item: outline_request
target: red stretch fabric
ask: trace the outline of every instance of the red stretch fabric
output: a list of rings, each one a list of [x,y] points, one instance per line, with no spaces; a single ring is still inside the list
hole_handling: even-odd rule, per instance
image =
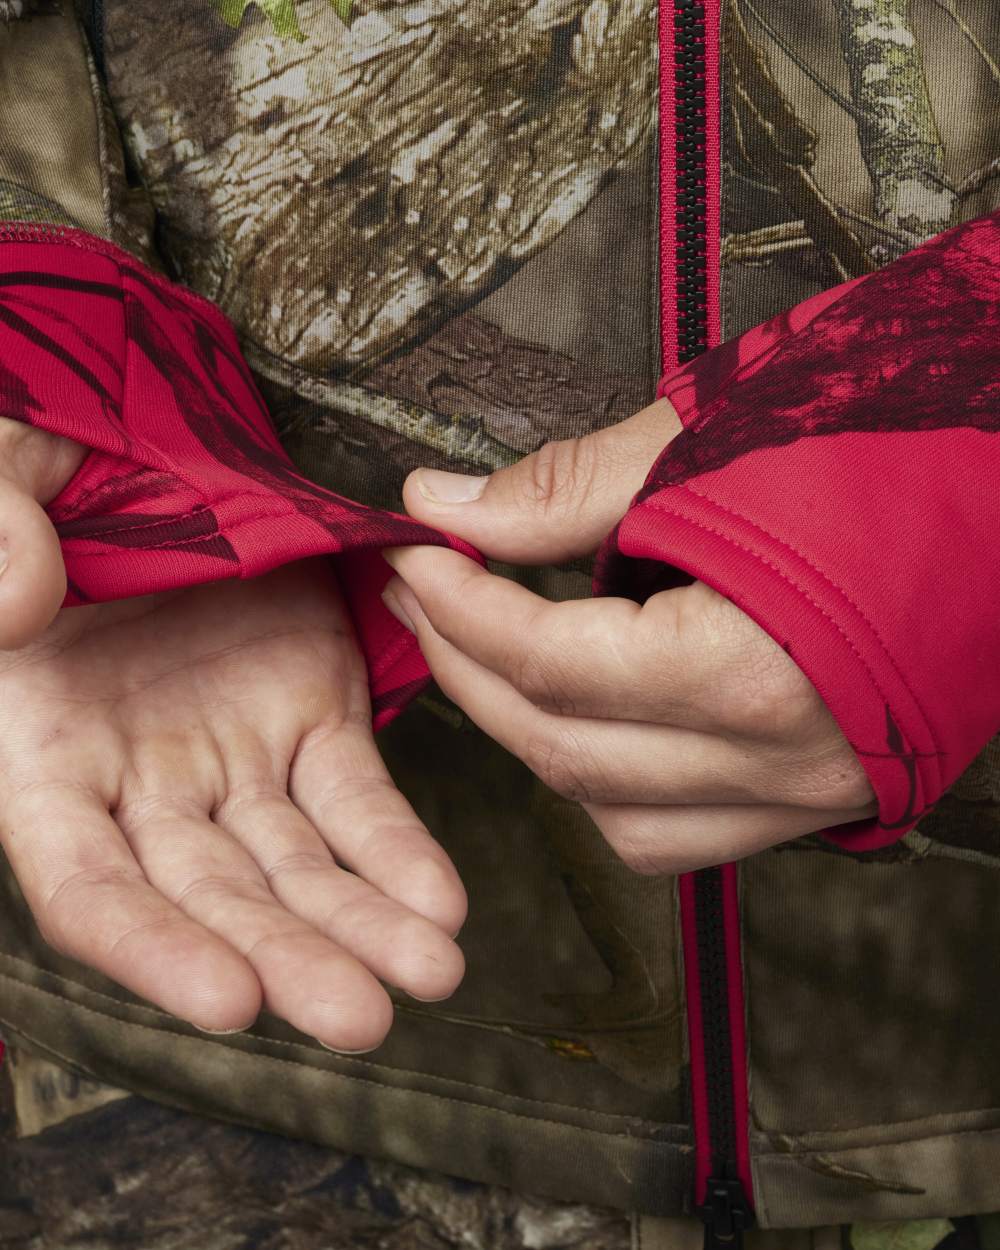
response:
[[[56,239],[26,227],[5,227],[0,247],[0,412],[91,447],[84,465],[47,509],[60,535],[70,587],[67,605],[106,601],[229,578],[254,576],[293,560],[324,554],[336,555],[343,587],[369,667],[376,727],[388,721],[428,679],[427,670],[413,636],[385,610],[378,595],[391,573],[378,551],[391,545],[450,544],[470,555],[471,548],[404,517],[364,507],[313,484],[296,472],[282,449],[227,319],[212,304],[152,272],[126,253],[90,235],[66,230]]]
[[[660,456],[632,507],[599,554],[596,589],[639,599],[696,576],[734,601],[786,648],[819,691],[864,765],[879,801],[877,818],[825,830],[831,840],[857,851],[886,845],[910,830],[1000,728],[1000,374],[1000,219],[1000,212],[951,229],[883,269],[825,292],[666,374],[660,385],[686,427]]]

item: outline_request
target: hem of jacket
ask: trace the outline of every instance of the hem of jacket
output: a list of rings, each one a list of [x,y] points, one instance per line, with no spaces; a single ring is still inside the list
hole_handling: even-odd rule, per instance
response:
[[[684,1126],[652,1123],[634,1117],[541,1101],[363,1059],[338,1056],[306,1040],[291,1042],[249,1031],[224,1037],[209,1037],[180,1021],[137,1003],[114,1000],[46,970],[43,976],[53,987],[26,980],[16,974],[17,957],[0,952],[0,1028],[4,1035],[71,1069],[175,1109],[339,1149],[552,1198],[662,1215],[683,1213],[689,1196],[692,1152]],[[288,1092],[277,1115],[246,1105],[242,1081],[257,1078],[263,1063]],[[158,1045],[145,1045],[152,1034]]]
[[[809,1134],[804,1140],[780,1133],[781,1145],[776,1147],[767,1131],[755,1130],[752,1143],[757,1223],[761,1228],[780,1229],[867,1222],[897,1222],[993,1213],[998,1209],[995,1179],[1000,1169],[1000,1109],[989,1108],[976,1112],[930,1117],[920,1121],[871,1128],[872,1141],[810,1143],[810,1138],[831,1137],[845,1139],[852,1134],[845,1131],[833,1135]],[[866,1130],[853,1130],[855,1139]]]

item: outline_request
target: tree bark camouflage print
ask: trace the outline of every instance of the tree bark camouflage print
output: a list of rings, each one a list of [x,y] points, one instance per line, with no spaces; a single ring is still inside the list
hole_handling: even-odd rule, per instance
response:
[[[999,49],[987,47],[977,32],[989,28],[990,6],[949,0],[876,0],[865,6],[834,0],[810,7],[808,22],[789,0],[726,0],[724,27],[726,46],[724,225],[723,263],[730,277],[726,338],[799,301],[813,289],[858,275],[897,256],[951,224],[989,212],[1000,199],[1000,127],[996,107],[976,116],[969,111],[1000,91]],[[950,88],[956,80],[979,84],[987,87],[972,99]]]
[[[412,461],[492,470],[543,442],[547,431],[533,428],[538,405],[517,359],[534,348],[537,367],[559,378],[581,359],[542,361],[548,342],[534,343],[521,329],[496,331],[490,352],[510,392],[502,429],[484,420],[474,395],[450,389],[427,404],[396,388],[383,367],[406,359],[474,303],[483,309],[522,267],[541,257],[628,166],[650,149],[656,117],[641,104],[655,89],[655,5],[648,0],[504,0],[503,4],[389,4],[386,0],[356,9],[345,27],[326,0],[304,0],[296,6],[305,43],[275,37],[267,17],[252,6],[235,32],[220,23],[206,33],[207,0],[185,0],[167,9],[152,3],[107,6],[107,55],[115,113],[162,218],[161,243],[185,281],[217,301],[236,323],[270,403],[293,412],[297,398],[324,424],[327,446],[310,439],[309,474],[344,492],[366,476],[368,503],[395,497]],[[621,390],[620,378],[633,382],[610,413],[606,402],[578,408],[577,422],[620,420],[650,393],[656,363],[592,369],[596,390]],[[515,326],[532,303],[549,311],[543,319],[562,327],[577,315],[579,271],[519,298]],[[643,214],[615,226],[633,239],[628,268],[641,270],[639,306],[644,314],[652,291],[652,251],[641,260],[651,216]],[[580,314],[592,338],[622,342],[624,357],[635,354],[627,335]],[[364,471],[365,447],[386,463],[382,475]],[[628,305],[636,288],[614,274],[620,305]],[[569,271],[587,266],[580,248],[568,257]],[[300,401],[296,435],[309,431]]]
[[[302,0],[299,20],[310,37],[303,45],[274,37],[262,14],[251,9],[239,31],[207,30],[206,0],[182,0],[168,8],[144,2],[108,12],[108,53],[113,101],[164,221],[164,245],[188,281],[223,307],[250,340],[291,362],[321,373],[355,372],[416,341],[506,281],[514,271],[553,241],[598,192],[615,167],[653,133],[655,119],[643,104],[653,97],[655,5],[643,0],[613,4],[563,0],[543,5],[522,0],[465,0],[447,5],[370,4],[345,27],[325,0]]]

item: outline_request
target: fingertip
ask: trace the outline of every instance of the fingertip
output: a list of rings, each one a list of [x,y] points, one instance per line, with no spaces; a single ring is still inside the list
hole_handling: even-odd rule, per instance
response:
[[[412,984],[418,985],[422,992],[418,994],[412,990],[407,990],[408,996],[420,1002],[432,1003],[444,1001],[452,996],[458,989],[464,977],[466,965],[464,955],[460,948],[451,941],[448,951],[442,951],[432,958],[426,957],[419,967],[414,968],[407,980]]]
[[[359,968],[355,983],[335,999],[314,998],[304,1019],[296,1022],[298,1028],[314,1038],[327,1049],[346,1054],[363,1054],[375,1049],[385,1040],[392,1026],[394,1013],[392,1002],[385,990],[371,974]]]
[[[424,490],[421,489],[421,479],[424,469],[418,468],[411,471],[405,479],[402,490],[402,500],[407,514],[416,519],[432,525],[440,519],[440,510],[436,509]]]
[[[262,988],[256,973],[240,954],[220,940],[210,940],[192,953],[183,975],[178,974],[178,966],[184,961],[179,958],[173,969],[174,980],[166,988],[164,1007],[202,1032],[213,1034],[229,1034],[246,1031],[255,1023],[263,1004]]]

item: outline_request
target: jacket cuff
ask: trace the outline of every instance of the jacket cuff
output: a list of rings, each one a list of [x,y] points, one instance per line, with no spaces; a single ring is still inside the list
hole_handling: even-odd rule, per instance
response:
[[[659,387],[679,411],[684,429],[665,450],[636,501],[600,555],[598,589],[640,598],[694,576],[732,600],[785,648],[813,683],[860,759],[879,801],[877,818],[825,830],[827,838],[853,850],[875,849],[901,837],[931,808],[1000,727],[1000,548],[994,539],[1000,525],[1000,224],[1000,214],[959,226],[877,272],[832,289],[669,374]]]
[[[235,577],[252,577],[291,561],[323,554],[333,555],[368,665],[376,728],[389,721],[429,677],[415,640],[385,609],[378,595],[392,572],[379,555],[382,548],[415,543],[453,546],[469,555],[472,549],[405,517],[363,506],[313,484],[297,472],[280,444],[229,322],[214,305],[154,272],[111,244],[71,228],[0,224],[0,412],[91,448],[80,470],[47,509],[60,537],[69,583],[67,606],[130,597]]]

